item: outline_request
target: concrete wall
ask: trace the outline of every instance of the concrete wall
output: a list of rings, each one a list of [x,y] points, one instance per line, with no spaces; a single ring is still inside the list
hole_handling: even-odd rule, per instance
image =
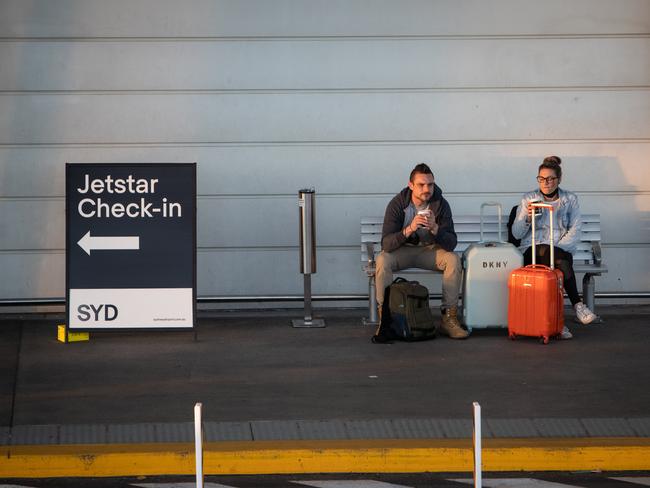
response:
[[[318,272],[313,278],[314,294],[365,293],[367,286],[359,258],[359,217],[382,214],[388,199],[404,186],[413,163],[428,160],[455,213],[475,213],[482,201],[497,200],[508,210],[524,191],[535,187],[536,166],[545,155],[558,154],[564,159],[564,187],[579,192],[584,212],[603,214],[603,252],[611,272],[597,281],[597,291],[650,291],[650,12],[648,0],[494,0],[344,0],[194,0],[179,2],[168,0],[6,0],[0,3],[0,279],[0,299],[64,296],[64,162],[198,162],[198,295],[301,294],[303,285],[298,263],[297,190],[311,185],[317,190]]]

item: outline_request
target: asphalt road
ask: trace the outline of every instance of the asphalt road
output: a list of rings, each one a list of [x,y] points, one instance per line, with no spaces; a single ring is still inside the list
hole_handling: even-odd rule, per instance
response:
[[[532,339],[508,340],[505,330],[475,331],[467,341],[456,341],[443,337],[428,342],[379,345],[370,343],[371,328],[359,325],[363,311],[331,311],[326,313],[327,327],[320,329],[295,329],[288,325],[291,317],[274,314],[227,315],[199,320],[196,341],[192,332],[96,333],[89,342],[65,344],[56,341],[56,321],[2,321],[0,331],[0,426],[175,422],[191,421],[194,403],[204,403],[204,421],[291,420],[405,418],[469,418],[473,401],[481,402],[484,418],[570,418],[647,417],[650,408],[647,327],[650,308],[602,308],[606,323],[587,327],[572,324],[574,340],[554,341],[545,346]]]

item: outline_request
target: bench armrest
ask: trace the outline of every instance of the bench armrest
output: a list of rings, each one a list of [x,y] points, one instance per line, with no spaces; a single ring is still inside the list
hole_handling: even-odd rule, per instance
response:
[[[374,244],[371,242],[366,242],[366,247],[368,259],[368,266],[370,267],[374,267],[375,260],[374,251]]]
[[[592,243],[592,249],[594,258],[594,262],[595,264],[600,266],[602,263],[602,251],[600,246],[600,242],[595,241],[593,242]]]
[[[367,264],[364,268],[367,275],[371,280],[375,273],[375,261],[374,244],[371,242],[365,242],[367,254],[368,259]]]

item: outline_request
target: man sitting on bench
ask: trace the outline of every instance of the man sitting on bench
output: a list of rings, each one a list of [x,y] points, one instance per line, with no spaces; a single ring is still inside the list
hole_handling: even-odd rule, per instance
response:
[[[457,240],[449,204],[442,196],[442,191],[434,182],[434,176],[430,168],[422,163],[415,166],[410,175],[408,186],[395,196],[387,206],[384,218],[382,233],[382,251],[376,260],[376,294],[380,317],[385,289],[393,280],[393,272],[412,267],[442,271],[442,314],[441,331],[453,339],[466,339],[469,334],[460,324],[457,317],[458,301],[462,270],[460,259],[453,251],[457,244]]]

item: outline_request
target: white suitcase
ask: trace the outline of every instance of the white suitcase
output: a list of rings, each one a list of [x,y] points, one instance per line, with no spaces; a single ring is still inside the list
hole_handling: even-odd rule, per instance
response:
[[[488,202],[481,205],[480,236],[480,242],[470,245],[463,254],[462,261],[464,270],[463,281],[463,321],[470,333],[473,328],[486,328],[490,327],[507,328],[508,322],[508,279],[511,271],[523,266],[523,254],[513,245],[503,241],[501,232],[502,220],[502,209],[499,203]],[[498,211],[498,242],[484,242],[484,208],[488,206],[496,206]]]

